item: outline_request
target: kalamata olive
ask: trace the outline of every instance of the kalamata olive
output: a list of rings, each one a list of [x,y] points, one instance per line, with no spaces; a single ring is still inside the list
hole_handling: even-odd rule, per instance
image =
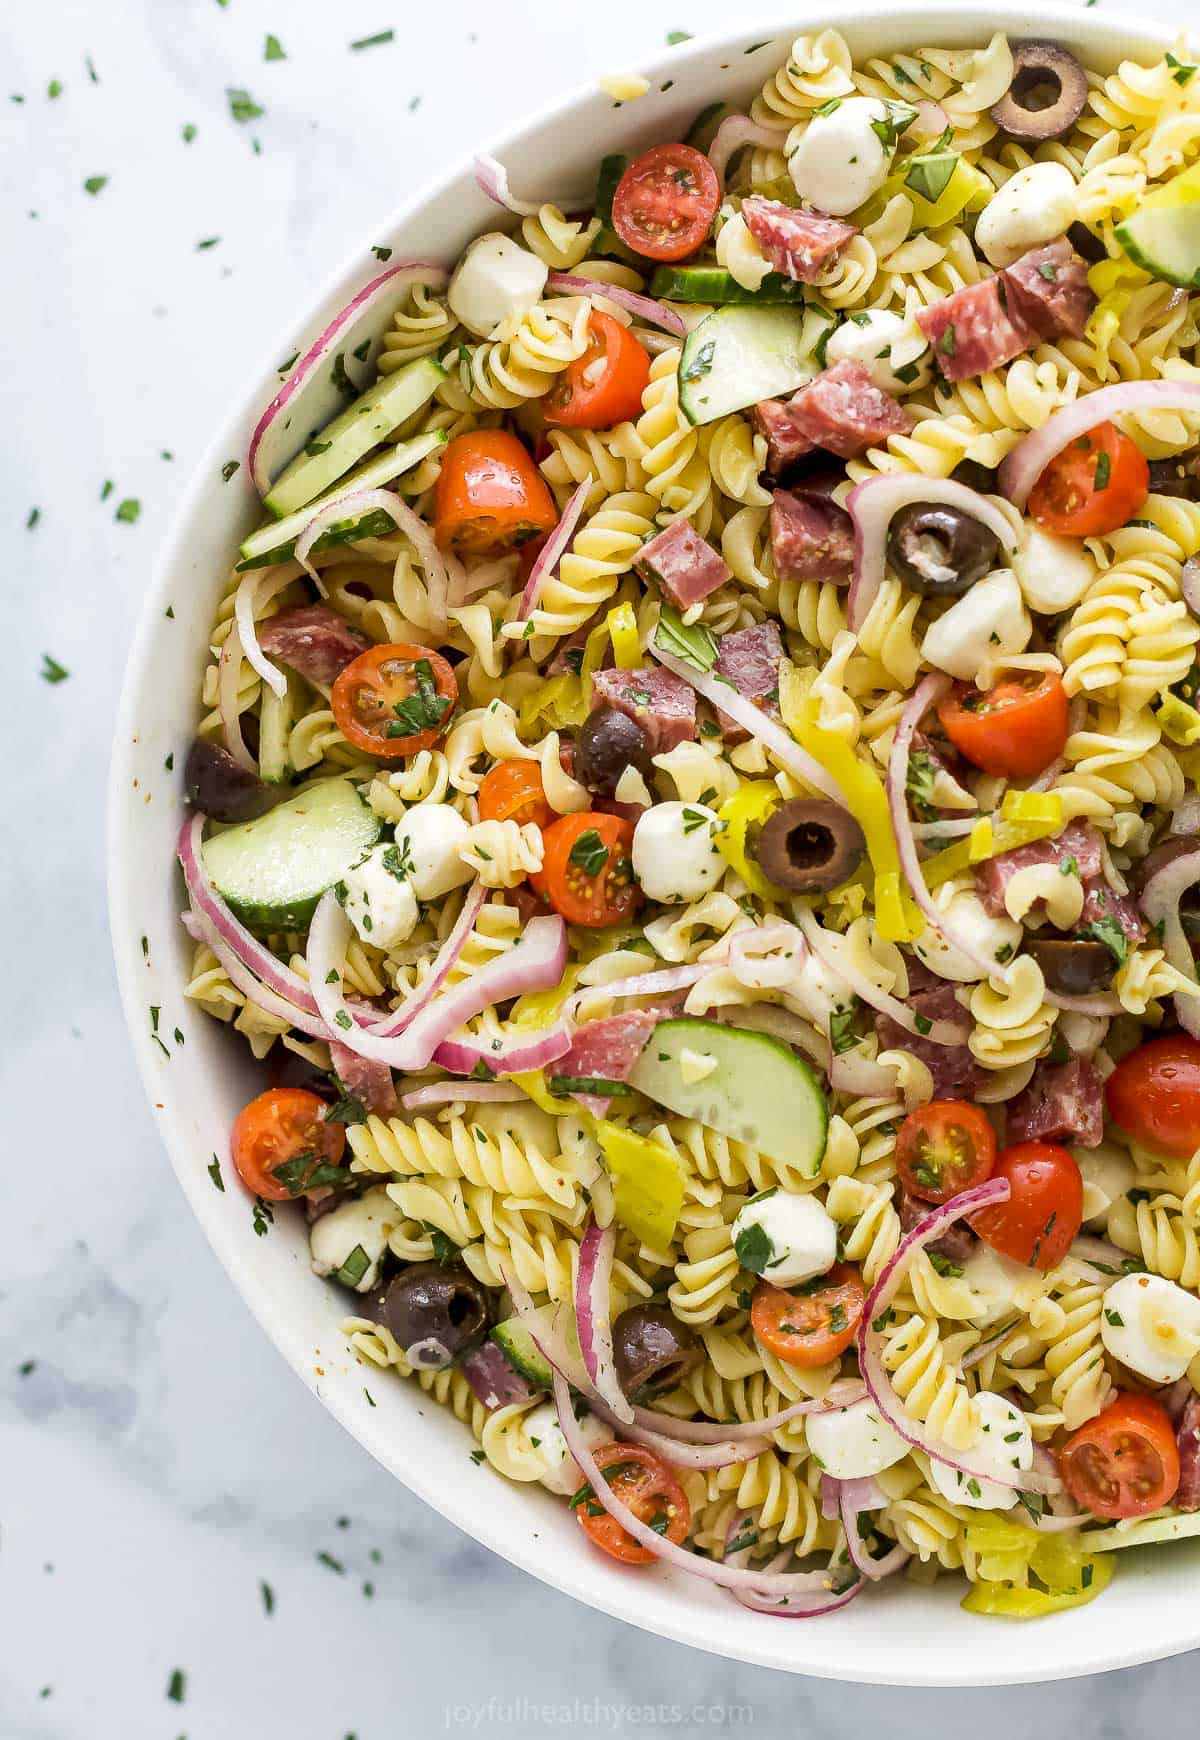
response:
[[[888,561],[908,586],[925,596],[941,597],[960,596],[993,568],[999,547],[996,535],[977,520],[957,508],[939,504],[913,503],[894,514],[888,536]]]
[[[1165,460],[1151,462],[1149,468],[1150,493],[1200,501],[1200,446]]]
[[[1043,141],[1060,137],[1073,127],[1084,107],[1088,90],[1086,74],[1080,62],[1062,46],[1042,41],[1020,42],[1013,51],[1013,77],[1006,95],[989,111],[997,126],[1012,138]]]
[[[1066,996],[1087,996],[1107,986],[1111,981],[1115,968],[1114,956],[1104,943],[1084,938],[1068,938],[1031,937],[1026,947],[1041,969],[1047,988]]]
[[[638,1304],[622,1312],[613,1323],[614,1362],[620,1386],[628,1397],[639,1399],[661,1393],[674,1387],[703,1360],[703,1349],[695,1335],[664,1306]]]
[[[185,789],[189,800],[207,815],[221,822],[242,822],[256,818],[271,808],[283,794],[240,765],[225,748],[197,737],[189,750],[184,772]]]
[[[623,773],[632,765],[646,777],[652,770],[645,735],[638,723],[616,707],[602,706],[591,711],[580,729],[575,746],[574,777],[598,796],[612,797]]]
[[[950,475],[953,481],[958,482],[980,493],[989,494],[998,493],[998,475],[995,469],[987,467],[977,460],[963,459],[955,467]]]
[[[382,1292],[369,1301],[368,1314],[389,1330],[412,1364],[428,1370],[445,1366],[480,1340],[492,1323],[492,1303],[486,1288],[462,1266],[430,1262],[409,1266],[394,1278]]]
[[[855,873],[865,850],[865,840],[858,822],[844,809],[829,800],[794,800],[783,803],[764,822],[753,848],[762,874],[781,887],[804,893],[824,892],[839,886]]]
[[[1067,237],[1077,253],[1091,265],[1108,258],[1103,240],[1098,236],[1080,220],[1071,224],[1067,231]]]

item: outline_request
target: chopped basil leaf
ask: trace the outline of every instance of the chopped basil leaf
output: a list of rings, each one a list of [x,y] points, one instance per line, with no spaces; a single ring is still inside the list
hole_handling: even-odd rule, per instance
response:
[[[574,843],[568,856],[568,862],[584,870],[585,874],[592,877],[599,875],[608,861],[609,855],[608,849],[604,845],[597,830],[593,828],[585,830]]]
[[[1111,917],[1103,917],[1090,923],[1077,933],[1082,937],[1094,939],[1103,943],[1108,949],[1118,967],[1123,966],[1128,957],[1129,947],[1128,940],[1119,923]]]
[[[936,203],[948,185],[958,166],[959,158],[954,152],[937,152],[924,155],[915,156],[910,160],[905,178],[905,186],[930,203]]]
[[[1111,457],[1106,451],[1101,451],[1097,457],[1094,476],[1094,489],[1099,491],[1108,487],[1111,477]]]
[[[356,1245],[339,1268],[333,1275],[332,1279],[352,1289],[356,1290],[371,1266],[370,1258],[361,1245]]]
[[[412,669],[416,684],[416,691],[393,705],[396,721],[389,721],[383,734],[389,738],[403,738],[437,728],[452,705],[450,698],[439,694],[434,683],[432,667],[428,658],[419,658],[413,664]]]
[[[760,1224],[752,1223],[743,1229],[734,1240],[735,1252],[742,1267],[761,1276],[771,1264],[777,1260],[777,1254],[768,1233]]]
[[[264,51],[264,60],[269,62],[287,59],[286,53],[279,39],[275,34],[268,33],[265,40]]]
[[[654,643],[671,655],[680,659],[703,673],[710,671],[717,662],[717,642],[709,629],[700,623],[684,626],[679,612],[672,606],[663,604]]]

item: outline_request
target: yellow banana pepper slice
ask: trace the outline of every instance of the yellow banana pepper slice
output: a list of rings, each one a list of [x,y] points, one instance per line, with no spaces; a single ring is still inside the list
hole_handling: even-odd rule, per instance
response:
[[[607,613],[606,623],[617,667],[623,669],[634,669],[640,666],[642,659],[642,652],[636,617],[632,604],[627,602],[619,605]]]
[[[767,780],[745,783],[718,808],[719,827],[714,831],[714,841],[719,852],[752,893],[767,899],[777,899],[787,893],[765,877],[753,855],[754,841],[761,826],[782,800],[776,786]]]
[[[673,1238],[683,1203],[684,1181],[677,1160],[661,1143],[607,1120],[599,1120],[594,1127],[613,1185],[615,1218],[642,1242],[658,1250],[668,1246]]]

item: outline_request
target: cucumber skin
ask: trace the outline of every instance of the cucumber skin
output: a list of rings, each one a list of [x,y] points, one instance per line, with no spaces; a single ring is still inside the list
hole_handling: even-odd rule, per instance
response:
[[[770,273],[760,288],[754,291],[744,289],[729,273],[718,267],[660,267],[654,274],[647,293],[654,299],[721,306],[738,305],[802,305],[805,301],[803,285],[780,274]],[[687,280],[694,275],[707,281],[689,288]]]
[[[206,841],[202,856],[206,872],[234,915],[251,929],[259,933],[306,929],[322,896],[379,838],[382,826],[347,780],[330,780],[328,784],[342,783],[353,794],[358,810],[347,809],[347,814],[362,825],[358,839],[347,840],[345,862],[331,878],[320,886],[274,901],[246,898],[228,886],[228,867],[222,868],[220,860],[228,856],[228,850],[220,852],[220,844],[232,836],[253,841],[255,829],[270,842],[275,841],[288,812],[288,805],[303,797],[311,797],[311,792],[297,794],[253,822],[240,824]],[[217,848],[218,865],[214,872],[209,855],[213,847]],[[273,828],[266,830],[258,826],[273,819]],[[297,816],[297,826],[312,826]]]
[[[383,537],[394,531],[396,527],[390,516],[382,510],[376,510],[345,527],[331,526],[317,537],[309,554],[370,537]],[[292,540],[255,557],[244,559],[237,564],[235,571],[239,573],[279,563],[293,557],[298,540]]]
[[[489,1338],[498,1345],[508,1361],[521,1376],[547,1390],[551,1388],[553,1375],[550,1367],[538,1350],[528,1329],[514,1320],[506,1320],[491,1329]],[[529,1344],[526,1348],[520,1345],[526,1337]]]
[[[1189,278],[1173,272],[1144,252],[1136,236],[1130,230],[1130,219],[1115,227],[1114,234],[1120,246],[1129,259],[1156,279],[1184,289],[1200,289],[1200,264]]]

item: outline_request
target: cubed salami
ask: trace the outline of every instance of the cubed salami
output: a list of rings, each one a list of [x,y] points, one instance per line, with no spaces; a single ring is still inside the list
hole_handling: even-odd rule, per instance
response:
[[[376,1060],[364,1058],[336,1040],[331,1040],[329,1048],[333,1068],[346,1093],[359,1099],[368,1112],[383,1116],[395,1110],[397,1099],[392,1073],[388,1066]]]
[[[731,572],[721,556],[684,518],[677,518],[643,546],[634,565],[635,572],[642,578],[657,585],[682,611],[701,601],[732,577]]]
[[[903,1049],[916,1057],[930,1069],[934,1098],[971,1098],[987,1077],[966,1044],[946,1046],[935,1043],[921,1035],[911,1033],[887,1014],[881,1013],[875,1016],[875,1028],[880,1050]],[[968,1018],[955,993],[954,985],[939,978],[932,984],[923,984],[915,972],[911,977],[907,1004],[921,1019],[957,1021],[966,1027]]]
[[[961,289],[918,312],[917,321],[929,341],[937,365],[945,379],[958,380],[977,376],[1005,365],[1034,345],[1037,335],[1016,309],[1005,308],[1000,279],[997,275]]]
[[[1029,1083],[1008,1105],[1008,1139],[1011,1143],[1029,1141],[1067,1142],[1085,1148],[1097,1147],[1103,1138],[1104,1116],[1102,1086],[1099,1076],[1088,1060],[1073,1056],[1065,1063],[1038,1062]]]
[[[259,646],[267,656],[289,667],[306,679],[324,686],[331,685],[343,668],[372,643],[327,604],[316,604],[283,611],[258,625]]]
[[[774,620],[769,620],[721,637],[718,643],[718,654],[714,674],[724,678],[744,697],[774,718],[779,718],[778,687],[783,648],[778,626]],[[743,742],[750,734],[720,710],[717,715],[726,742]]]
[[[1187,1512],[1200,1511],[1200,1396],[1193,1392],[1185,1401],[1177,1432],[1177,1442],[1180,1464],[1180,1481],[1173,1503],[1176,1509]]]
[[[761,401],[754,406],[748,414],[753,428],[767,440],[767,471],[777,478],[790,466],[813,450],[814,443],[800,429],[792,418],[789,400],[772,399]]]
[[[1095,933],[1095,927],[1113,923],[1117,926],[1128,944],[1132,946],[1144,940],[1148,929],[1134,897],[1117,893],[1101,876],[1084,879],[1084,902],[1077,928]]]
[[[820,580],[840,585],[848,583],[853,572],[854,552],[853,526],[848,513],[827,495],[807,490],[786,491],[774,491],[770,516],[770,534],[773,563],[778,579],[795,581]]]
[[[793,280],[810,284],[818,282],[858,231],[856,226],[811,210],[797,208],[753,194],[742,201],[741,213],[747,229],[772,267]]]
[[[890,436],[908,434],[915,423],[911,413],[874,383],[866,369],[858,362],[844,359],[821,373],[787,402],[792,420],[811,443],[845,459],[857,457],[872,447],[884,444]]]
[[[975,887],[981,903],[991,916],[1001,916],[1005,911],[1004,896],[1008,883],[1019,870],[1042,864],[1055,864],[1066,873],[1078,872],[1086,887],[1089,879],[1100,876],[1102,865],[1102,837],[1090,823],[1073,821],[1055,838],[1038,841],[995,856],[978,864],[975,869]]]
[[[696,738],[696,710],[695,691],[683,680],[661,667],[596,671],[592,679],[592,704],[606,703],[623,711],[642,727],[651,756],[666,753],[683,741]]]
[[[634,1010],[582,1023],[575,1032],[569,1050],[548,1069],[549,1077],[562,1076],[622,1082],[627,1081],[651,1033],[662,1017],[658,1010]]]
[[[1005,283],[1008,309],[1044,339],[1068,336],[1082,337],[1097,300],[1088,283],[1086,263],[1075,251],[1065,236],[1027,252],[1000,274]]]
[[[963,1265],[973,1253],[977,1242],[976,1236],[965,1222],[960,1221],[952,1225],[940,1236],[924,1247],[928,1253],[937,1255],[954,1264]],[[902,1232],[909,1232],[934,1209],[935,1205],[921,1200],[900,1184],[897,1204]]]

